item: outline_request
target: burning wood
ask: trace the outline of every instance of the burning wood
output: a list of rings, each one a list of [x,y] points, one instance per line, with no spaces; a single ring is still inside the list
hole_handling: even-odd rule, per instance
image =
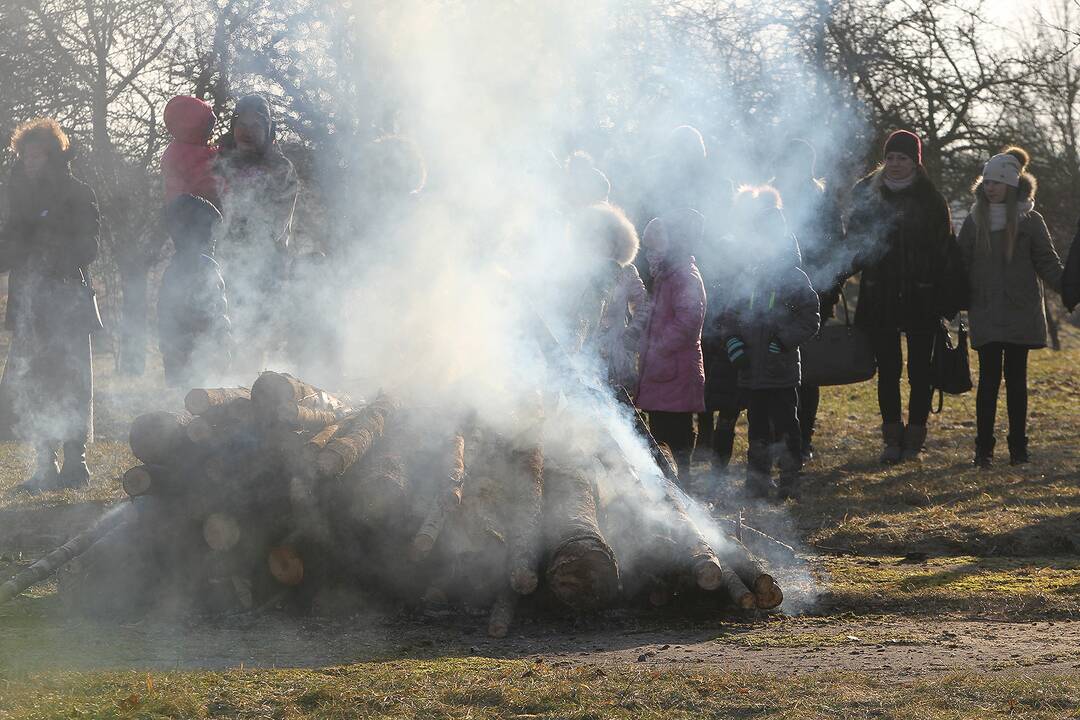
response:
[[[396,402],[386,397],[382,397],[359,411],[334,433],[318,455],[316,461],[317,473],[323,477],[339,477],[368,452],[375,440],[382,436],[386,420],[397,408]]]

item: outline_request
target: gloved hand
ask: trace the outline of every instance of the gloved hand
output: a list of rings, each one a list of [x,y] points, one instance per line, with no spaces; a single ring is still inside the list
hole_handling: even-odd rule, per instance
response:
[[[737,336],[730,336],[725,343],[725,348],[729,359],[731,363],[735,368],[740,370],[747,366],[749,362],[749,357],[746,351],[747,347],[743,340]]]
[[[779,354],[784,353],[785,349],[778,339],[774,337],[770,342],[768,346],[768,351],[773,354]]]

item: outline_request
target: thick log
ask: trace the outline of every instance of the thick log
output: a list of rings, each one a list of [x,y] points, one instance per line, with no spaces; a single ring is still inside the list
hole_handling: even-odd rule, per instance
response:
[[[129,442],[132,452],[139,460],[148,465],[166,465],[179,464],[186,455],[191,446],[185,431],[193,416],[186,412],[178,413],[161,411],[143,414],[135,418],[132,424],[129,436]]]
[[[411,556],[414,562],[421,560],[432,550],[445,524],[448,513],[460,505],[462,494],[462,485],[465,473],[464,460],[464,438],[462,434],[456,434],[451,438],[444,456],[438,464],[438,470],[445,472],[445,476],[437,479],[435,496],[431,500],[429,509],[420,528],[413,538]]]
[[[735,573],[746,586],[758,596],[769,596],[775,586],[775,580],[738,540],[731,538],[727,538],[729,542],[720,548],[721,558],[725,568]]]
[[[203,537],[210,548],[217,551],[227,551],[236,546],[241,537],[241,527],[235,517],[227,513],[219,512],[208,515],[203,523]]]
[[[304,562],[297,550],[290,543],[273,547],[270,551],[268,557],[268,563],[271,574],[278,583],[291,587],[298,586],[303,582],[304,574]]]
[[[319,476],[327,478],[341,476],[369,451],[375,441],[383,435],[386,421],[398,408],[398,403],[382,395],[379,399],[361,409],[342,427],[336,432],[318,455],[316,462],[316,470]]]
[[[675,528],[675,535],[682,547],[683,558],[699,587],[704,590],[711,591],[718,589],[723,584],[721,564],[715,552],[688,513],[681,492],[669,478],[663,477],[658,480],[662,487],[664,505],[671,513]]]
[[[370,527],[385,526],[400,527],[403,522],[407,523],[406,510],[409,488],[408,472],[404,459],[399,428],[388,429],[382,438],[376,441],[362,463],[356,463],[342,479],[342,483],[348,488],[352,504],[351,514],[353,518]]]
[[[148,495],[175,495],[181,493],[188,485],[184,472],[169,466],[154,465],[150,466],[140,465],[129,469],[123,476],[122,485],[126,494],[132,498]]]
[[[200,388],[192,389],[186,396],[184,402],[186,410],[194,415],[202,415],[213,408],[229,404],[237,400],[251,400],[251,389],[244,387],[236,387],[234,388],[218,388],[210,389]]]
[[[317,433],[338,421],[341,414],[332,410],[312,408],[290,403],[282,405],[278,408],[277,420],[290,428]]]
[[[513,621],[519,596],[517,592],[508,588],[501,591],[498,595],[490,613],[488,627],[488,635],[493,638],[506,638]]]
[[[746,586],[735,573],[729,572],[722,574],[722,585],[732,602],[737,608],[744,609],[752,609],[757,607],[757,597]]]
[[[602,535],[597,520],[595,492],[591,482],[580,469],[560,468],[545,472],[545,518],[548,545],[552,550],[546,573],[547,582],[554,595],[565,604],[576,609],[595,609],[609,605],[616,597],[619,587],[619,571],[614,554]]]
[[[539,580],[539,568],[542,550],[543,474],[544,463],[542,449],[538,446],[514,452],[508,464],[508,475],[505,480],[508,484],[513,517],[509,523],[507,535],[511,586],[514,591],[522,595],[528,595],[536,590]]]
[[[87,530],[77,535],[33,564],[28,568],[0,585],[0,604],[4,604],[30,587],[46,579],[69,562],[87,551],[91,546],[119,524],[127,520],[132,512],[130,504],[124,504],[109,511]]]
[[[304,406],[310,409],[344,412],[347,405],[346,401],[286,373],[267,371],[262,373],[252,386],[251,396],[258,413],[269,420],[276,420],[283,406]]]
[[[768,593],[756,595],[756,606],[760,609],[769,610],[777,608],[783,603],[784,596],[779,586],[774,584]]]

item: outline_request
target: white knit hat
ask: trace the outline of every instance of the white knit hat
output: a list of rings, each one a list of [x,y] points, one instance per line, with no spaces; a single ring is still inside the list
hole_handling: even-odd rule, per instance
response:
[[[1003,183],[1014,188],[1018,186],[1022,170],[1022,166],[1019,160],[1011,154],[996,154],[985,164],[983,172],[983,179]]]

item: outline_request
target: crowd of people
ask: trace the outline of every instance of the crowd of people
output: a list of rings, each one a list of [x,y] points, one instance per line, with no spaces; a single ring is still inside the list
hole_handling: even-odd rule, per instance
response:
[[[708,157],[702,134],[684,125],[671,133],[665,153],[652,159],[626,213],[611,200],[612,184],[586,153],[576,153],[560,166],[567,238],[598,260],[578,278],[574,350],[593,351],[604,364],[608,382],[646,414],[652,436],[669,449],[686,490],[706,492],[690,475],[699,440],[716,477],[730,463],[739,416],[747,413],[746,491],[755,496],[796,497],[804,464],[814,458],[813,436],[821,389],[803,382],[801,349],[833,315],[849,278],[859,276],[854,325],[868,336],[876,361],[883,464],[917,460],[925,445],[933,391],[932,352],[944,322],[966,309],[979,364],[974,464],[985,468],[993,462],[996,408],[1002,376],[1007,387],[1009,461],[1027,463],[1027,352],[1046,345],[1045,286],[1061,294],[1070,311],[1080,300],[1080,242],[1063,266],[1035,202],[1036,183],[1026,153],[1016,147],[991,156],[974,184],[972,210],[956,235],[948,204],[923,167],[921,139],[909,131],[894,131],[883,147],[881,163],[855,185],[844,208],[815,175],[815,149],[803,140],[792,140],[777,154],[769,185],[734,187],[700,182]],[[237,100],[228,132],[214,145],[216,119],[210,105],[194,97],[176,97],[164,109],[164,122],[173,139],[162,157],[163,221],[175,249],[163,276],[158,302],[159,345],[169,386],[199,385],[209,368],[260,371],[286,310],[282,283],[326,264],[325,255],[291,257],[290,240],[299,187],[296,170],[275,141],[275,120],[265,97],[251,95]],[[16,161],[8,188],[9,214],[0,239],[0,271],[10,271],[6,320],[13,339],[0,387],[0,438],[33,442],[37,460],[24,488],[33,492],[87,484],[85,449],[93,434],[91,336],[101,325],[88,268],[97,257],[100,221],[93,191],[70,173],[70,143],[57,121],[38,119],[20,125],[11,142]],[[908,397],[906,423],[901,390],[903,343],[907,352]],[[409,145],[387,141],[383,146],[393,156]],[[405,179],[400,196],[415,194],[415,180]]]

